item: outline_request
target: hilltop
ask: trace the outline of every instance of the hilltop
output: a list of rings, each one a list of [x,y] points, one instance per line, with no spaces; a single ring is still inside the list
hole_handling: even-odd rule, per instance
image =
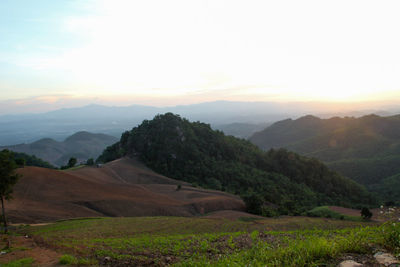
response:
[[[63,141],[59,142],[50,138],[44,138],[29,144],[22,144],[0,147],[0,150],[4,149],[8,149],[12,151],[24,153],[35,156],[57,166],[61,166],[66,164],[71,156],[78,159],[78,162],[85,161],[90,158],[95,158],[99,156],[104,148],[111,144],[115,143],[118,139],[112,136],[103,134],[98,134],[82,131],[74,134],[68,137]]]
[[[264,152],[246,140],[224,135],[222,132],[212,130],[210,125],[198,122],[191,122],[171,113],[167,113],[163,115],[158,115],[151,121],[146,120],[140,125],[122,134],[120,141],[108,147],[97,161],[106,162],[125,156],[137,156],[149,167],[158,173],[204,187],[230,192],[242,196],[249,205],[252,212],[266,215],[281,214],[298,214],[310,208],[321,205],[331,205],[356,206],[372,204],[370,196],[363,187],[348,179],[330,170],[318,160],[306,158],[294,153],[284,150]]]
[[[398,201],[395,192],[400,190],[398,178],[400,173],[400,115],[385,117],[374,115],[369,115],[358,118],[351,117],[323,119],[313,116],[307,116],[294,120],[289,119],[278,122],[255,134],[248,140],[265,150],[276,148],[285,148],[309,157],[315,157],[326,163],[329,167],[358,182],[367,186],[370,190],[378,192],[388,200]]]

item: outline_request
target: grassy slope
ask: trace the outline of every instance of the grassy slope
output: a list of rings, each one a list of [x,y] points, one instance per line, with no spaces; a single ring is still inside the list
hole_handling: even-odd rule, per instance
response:
[[[20,230],[32,234],[37,241],[49,247],[57,248],[61,252],[75,255],[79,259],[93,259],[103,264],[106,259],[113,264],[149,265],[166,264],[175,264],[179,266],[206,266],[210,265],[219,266],[314,266],[318,264],[331,264],[344,253],[372,253],[373,248],[384,246],[388,249],[398,251],[400,244],[400,225],[387,224],[379,227],[375,224],[301,217],[288,217],[284,218],[259,220],[250,222],[201,218],[159,217],[141,217],[139,218],[117,218],[89,219],[66,221],[44,226],[28,227]]]

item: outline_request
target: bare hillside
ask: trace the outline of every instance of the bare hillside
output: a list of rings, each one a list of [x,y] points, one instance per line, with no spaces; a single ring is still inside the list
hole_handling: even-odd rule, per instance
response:
[[[244,210],[244,204],[239,197],[222,192],[191,187],[183,182],[171,179],[155,173],[137,161],[132,159],[123,158],[109,163],[99,168],[93,167],[85,167],[70,171],[63,171],[34,167],[25,167],[19,171],[23,176],[15,188],[14,199],[6,205],[10,221],[14,223],[23,222],[27,223],[51,221],[68,218],[102,216],[157,216],[161,215],[176,216],[189,216],[198,215],[220,210]],[[181,189],[177,190],[178,183],[182,185]]]

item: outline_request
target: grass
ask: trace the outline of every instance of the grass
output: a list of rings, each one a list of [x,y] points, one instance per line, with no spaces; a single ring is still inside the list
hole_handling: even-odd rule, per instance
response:
[[[400,244],[400,224],[386,224],[382,226],[372,223],[300,217],[269,218],[257,220],[231,220],[203,218],[159,217],[136,217],[134,218],[116,218],[86,219],[63,221],[48,225],[30,227],[29,232],[37,242],[66,254],[59,261],[71,265],[85,265],[104,263],[105,259],[119,265],[160,265],[167,264],[179,266],[305,266],[315,266],[329,263],[344,253],[371,253],[374,247],[383,247],[398,253]]]
[[[339,213],[332,210],[327,206],[319,206],[321,207],[317,207],[311,210],[306,212],[306,216],[317,217],[330,218],[343,220],[354,221],[361,221],[363,220],[361,216],[351,216]]]
[[[78,261],[74,256],[67,254],[60,256],[59,263],[62,265],[71,265],[78,264]]]
[[[15,260],[5,264],[0,265],[3,267],[31,267],[34,261],[34,259],[30,258],[25,258],[23,259]]]

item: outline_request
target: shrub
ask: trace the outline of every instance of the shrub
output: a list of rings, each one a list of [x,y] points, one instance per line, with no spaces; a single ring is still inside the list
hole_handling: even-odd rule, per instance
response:
[[[361,215],[363,218],[364,219],[370,219],[372,216],[373,215],[369,209],[365,207],[363,207],[361,211]]]
[[[65,265],[70,265],[77,264],[78,262],[78,261],[75,257],[71,255],[66,254],[62,256],[61,255],[59,262],[60,264]]]
[[[25,259],[15,260],[5,264],[1,265],[3,267],[31,267],[33,262],[34,262],[34,259],[30,258],[23,258]]]

